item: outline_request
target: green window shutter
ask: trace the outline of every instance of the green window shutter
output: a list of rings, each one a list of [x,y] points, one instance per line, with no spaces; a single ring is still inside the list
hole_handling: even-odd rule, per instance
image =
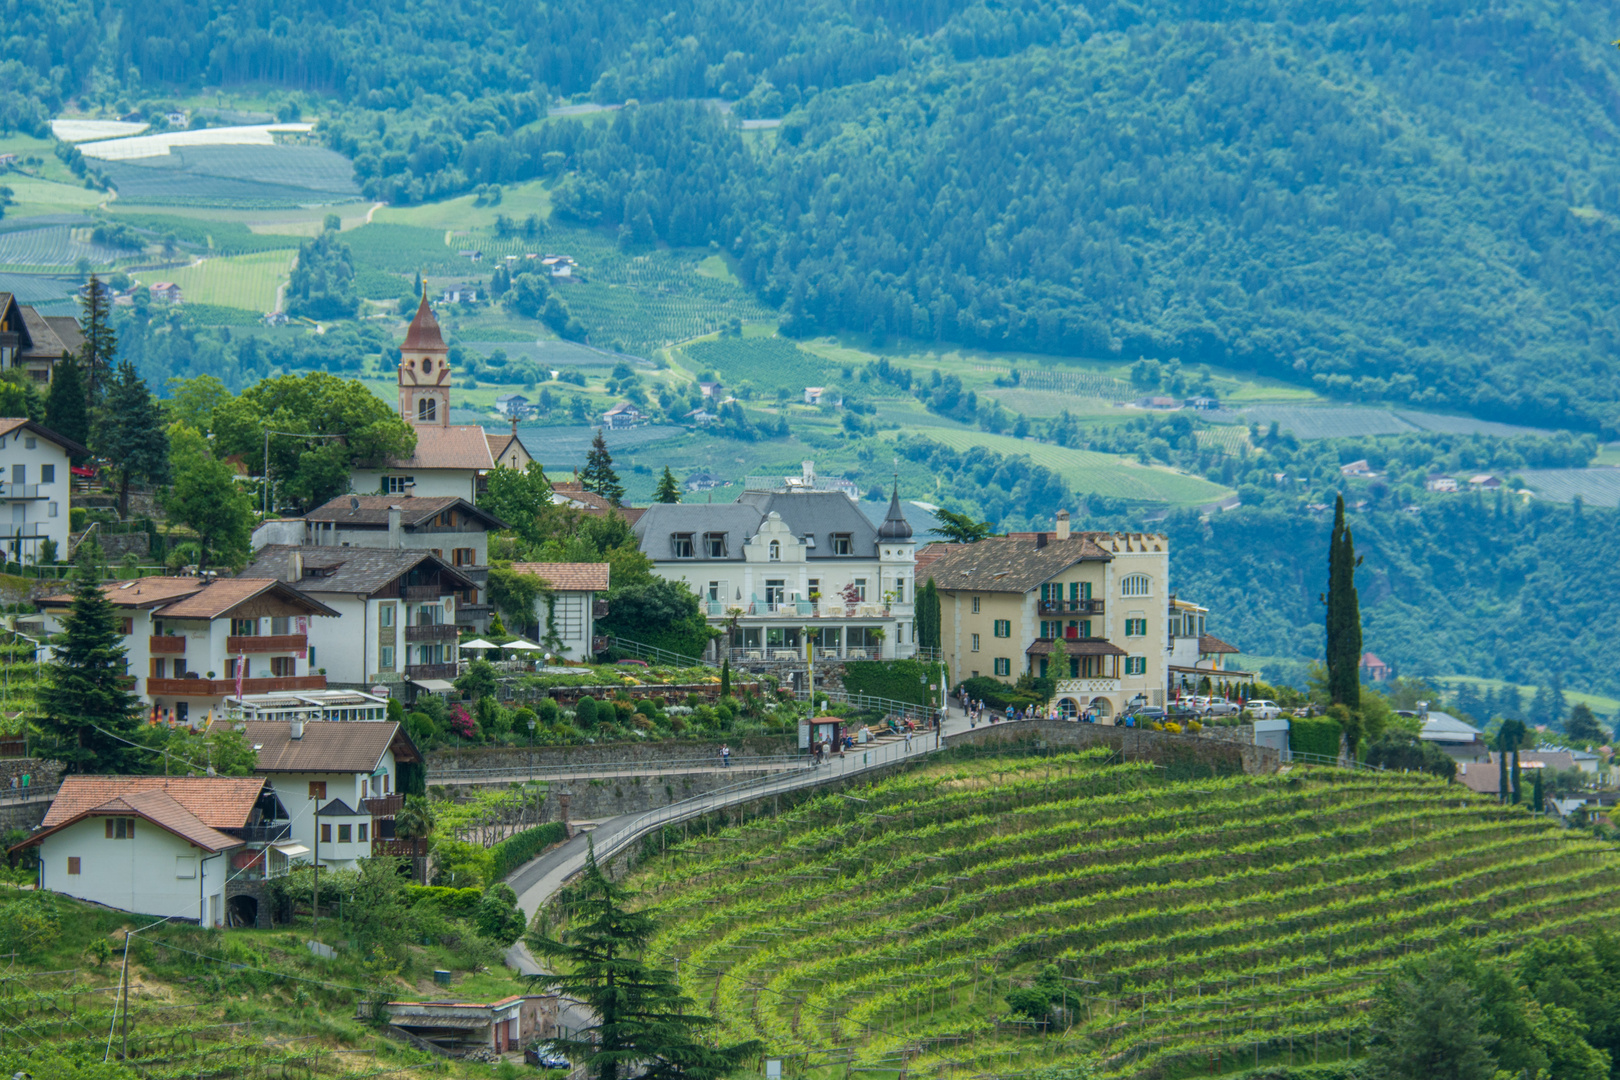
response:
[[[1089,620],[1079,622],[1079,636],[1083,638],[1091,638],[1091,624]]]
[[[1082,599],[1089,601],[1092,597],[1092,587],[1091,583],[1087,582],[1082,584]]]

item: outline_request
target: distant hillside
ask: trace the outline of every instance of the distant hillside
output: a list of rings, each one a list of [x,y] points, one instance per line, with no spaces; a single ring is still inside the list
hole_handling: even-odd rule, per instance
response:
[[[250,81],[307,91],[330,145],[352,156],[365,194],[408,203],[485,184],[552,175],[558,215],[619,232],[625,245],[718,243],[740,257],[743,276],[798,331],[838,328],[1061,353],[1173,356],[1253,368],[1351,398],[1465,410],[1492,419],[1620,433],[1620,387],[1608,369],[1619,335],[1620,285],[1611,270],[1620,251],[1620,56],[1612,46],[1620,3],[1557,4],[1554,0],[1180,3],[1085,5],[1047,0],[799,0],[760,6],[744,0],[430,4],[213,2],[179,9],[32,0],[8,18],[0,124],[32,125],[86,87],[116,85],[135,98]],[[556,94],[648,103],[612,118],[537,120]],[[734,100],[736,115],[784,118],[775,132],[745,133],[698,98]]]

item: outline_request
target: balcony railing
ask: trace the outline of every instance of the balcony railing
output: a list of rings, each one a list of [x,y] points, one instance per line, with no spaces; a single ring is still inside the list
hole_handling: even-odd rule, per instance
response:
[[[239,827],[227,831],[250,844],[278,842],[290,837],[290,822],[280,821]]]
[[[453,680],[459,675],[457,663],[441,663],[439,664],[419,664],[406,666],[405,672],[407,679],[440,679]]]
[[[375,838],[372,845],[374,856],[387,857],[421,857],[427,854],[427,841],[423,838]]]
[[[598,619],[606,617],[609,613],[609,607],[606,600],[594,600],[592,609],[593,617]]]
[[[42,497],[39,484],[19,484],[7,482],[0,482],[0,498],[9,499],[37,499]]]
[[[410,601],[428,601],[437,600],[442,596],[447,595],[450,590],[442,588],[436,584],[418,585],[402,586],[401,591],[403,599]]]
[[[491,605],[486,603],[461,603],[456,606],[455,613],[459,619],[468,619],[485,616],[491,613],[493,609]]]
[[[150,636],[149,641],[149,652],[154,655],[184,655],[186,650],[186,638],[182,636]]]
[[[742,618],[830,619],[888,618],[892,614],[890,605],[879,602],[860,601],[853,604],[846,604],[841,601],[831,602],[824,600],[819,602],[786,600],[729,603],[716,601],[704,601],[706,612],[710,619],[729,619],[734,611],[740,610]]]
[[[605,652],[609,647],[609,638],[606,636],[597,636],[592,638],[591,649],[593,654]]]
[[[147,678],[146,693],[153,696],[196,697],[234,696],[236,692],[236,679]],[[307,675],[292,677],[247,678],[242,681],[243,694],[277,693],[326,689],[326,675]]]
[[[1104,601],[1088,599],[1073,599],[1071,600],[1043,600],[1038,602],[1038,612],[1042,615],[1072,614],[1089,615],[1102,615],[1104,611]]]
[[[2,523],[0,527],[0,539],[45,539],[48,535],[42,523]]]
[[[365,810],[377,818],[393,818],[402,810],[404,802],[404,794],[395,793],[384,796],[372,797],[363,799],[362,804]]]
[[[459,637],[459,628],[453,624],[431,624],[429,625],[410,625],[405,628],[405,638],[407,642],[457,641]]]
[[[227,652],[231,654],[257,654],[302,652],[307,650],[307,634],[282,634],[280,635],[232,635],[227,637]]]

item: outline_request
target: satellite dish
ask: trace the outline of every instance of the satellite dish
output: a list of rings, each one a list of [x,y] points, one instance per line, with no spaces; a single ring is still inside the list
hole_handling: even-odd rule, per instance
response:
[[[357,511],[360,507],[360,501],[358,497],[351,495],[350,502],[351,511]]]

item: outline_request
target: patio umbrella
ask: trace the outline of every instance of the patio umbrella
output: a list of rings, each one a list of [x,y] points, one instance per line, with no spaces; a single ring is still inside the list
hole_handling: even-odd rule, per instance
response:
[[[499,647],[503,649],[523,651],[543,651],[542,646],[520,639],[508,643]]]
[[[472,641],[463,643],[459,646],[461,650],[477,649],[493,649],[501,647],[494,643],[481,639],[475,639]]]

